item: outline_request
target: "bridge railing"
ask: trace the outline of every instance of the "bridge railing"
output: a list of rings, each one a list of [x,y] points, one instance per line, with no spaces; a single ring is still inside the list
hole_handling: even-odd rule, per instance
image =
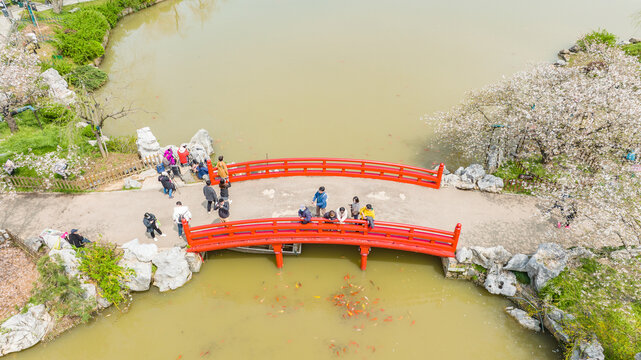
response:
[[[359,160],[335,158],[286,158],[284,159],[271,159],[228,164],[229,177],[231,182],[256,179],[292,176],[336,176],[378,179],[419,185],[439,189],[445,164],[440,164],[438,170],[430,170],[412,166],[377,161]],[[210,160],[207,161],[210,177],[210,181],[214,184],[217,173]]]
[[[369,228],[364,220],[346,220],[344,224],[320,218],[313,218],[309,224],[302,224],[298,218],[270,218],[263,219],[244,220],[190,227],[185,221],[183,225],[190,252],[200,252],[244,246],[272,245],[277,256],[277,263],[282,264],[282,254],[278,255],[282,244],[297,243],[335,244],[360,246],[361,250],[363,269],[370,247],[376,247],[394,249],[429,254],[444,257],[454,257],[461,229],[460,224],[452,231],[389,222],[377,221],[374,228]]]

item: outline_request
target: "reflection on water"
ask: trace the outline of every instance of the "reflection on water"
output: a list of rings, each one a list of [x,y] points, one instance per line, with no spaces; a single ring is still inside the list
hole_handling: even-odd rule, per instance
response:
[[[637,0],[592,1],[588,4],[579,0],[525,2],[508,0],[427,1],[423,0],[375,1],[227,0],[170,0],[123,20],[113,32],[103,68],[110,73],[110,82],[102,93],[116,95],[120,103],[132,103],[141,110],[128,121],[111,122],[106,130],[113,134],[127,134],[144,125],[150,125],[162,144],[186,141],[201,127],[208,129],[216,141],[216,149],[234,161],[291,156],[339,156],[394,161],[422,165],[443,160],[444,156],[427,144],[432,132],[420,119],[423,114],[446,109],[462,99],[466,91],[483,86],[526,66],[529,61],[553,61],[558,48],[566,47],[581,34],[597,28],[605,28],[626,38],[639,33],[634,16],[641,8]]]
[[[229,251],[212,254],[201,270],[186,286],[170,293],[159,293],[155,290],[137,295],[129,313],[109,312],[110,316],[77,328],[51,343],[37,346],[20,354],[7,357],[23,360],[48,358],[52,360],[73,359],[324,359],[342,358],[365,359],[561,359],[551,336],[541,336],[522,328],[502,311],[508,302],[466,282],[444,279],[439,259],[431,256],[379,249],[372,250],[366,272],[359,271],[359,256],[355,246],[306,246],[301,257],[286,257],[283,271],[276,270],[272,256],[239,254]],[[360,302],[351,308],[362,312],[351,311],[333,300],[337,293]]]

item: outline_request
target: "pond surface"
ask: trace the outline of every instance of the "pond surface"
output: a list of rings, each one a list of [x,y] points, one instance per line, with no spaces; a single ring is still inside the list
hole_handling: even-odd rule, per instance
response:
[[[323,1],[285,0],[186,0],[165,2],[122,20],[112,34],[103,67],[110,75],[110,81],[101,94],[110,96],[111,104],[132,104],[141,111],[123,121],[111,122],[106,129],[109,134],[132,134],[137,127],[150,126],[162,145],[185,142],[200,128],[206,128],[215,140],[216,151],[225,154],[228,162],[280,157],[329,156],[383,160],[426,166],[449,158],[428,144],[433,132],[421,119],[424,114],[447,109],[461,100],[466,92],[487,85],[528,66],[528,62],[555,61],[558,50],[568,47],[581,35],[598,28],[605,28],[625,39],[640,33],[635,15],[641,10],[637,0],[557,1],[470,0],[452,1],[413,0],[384,1],[328,0]]]
[[[522,328],[502,311],[509,302],[498,296],[493,296],[468,282],[444,279],[439,259],[425,255],[378,249],[373,249],[365,273],[359,270],[359,255],[355,247],[304,245],[303,256],[286,257],[281,271],[275,268],[273,256],[239,254],[229,251],[211,253],[201,272],[182,288],[168,293],[160,293],[156,290],[137,295],[128,313],[108,311],[108,316],[76,328],[50,343],[41,344],[20,354],[7,355],[8,359],[30,360],[43,359],[53,360],[74,359],[110,360],[115,359],[332,359],[508,359],[512,360],[561,359],[555,341],[549,336],[542,336]],[[334,295],[340,301],[361,302],[349,309],[335,302]]]

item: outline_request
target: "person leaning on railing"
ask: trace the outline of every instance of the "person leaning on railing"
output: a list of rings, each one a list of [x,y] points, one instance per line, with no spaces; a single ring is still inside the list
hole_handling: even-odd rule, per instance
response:
[[[367,204],[366,206],[360,209],[360,215],[362,220],[366,220],[370,228],[374,228],[374,224],[375,214],[373,207],[371,204]]]
[[[311,211],[305,205],[301,205],[299,210],[298,211],[298,217],[299,217],[302,224],[306,224],[311,222],[312,216]]]

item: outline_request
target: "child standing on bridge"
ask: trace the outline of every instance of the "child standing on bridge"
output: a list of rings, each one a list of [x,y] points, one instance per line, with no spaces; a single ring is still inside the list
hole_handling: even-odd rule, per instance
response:
[[[192,216],[192,215],[187,206],[183,206],[181,202],[177,201],[173,213],[173,221],[177,224],[178,232],[178,236],[182,238],[183,232],[183,226],[182,221],[183,219],[189,222]]]
[[[312,201],[312,205],[316,205],[316,216],[319,217],[325,214],[325,210],[327,206],[327,202],[328,196],[326,192],[325,194],[325,187],[321,186],[317,192],[315,194]]]

